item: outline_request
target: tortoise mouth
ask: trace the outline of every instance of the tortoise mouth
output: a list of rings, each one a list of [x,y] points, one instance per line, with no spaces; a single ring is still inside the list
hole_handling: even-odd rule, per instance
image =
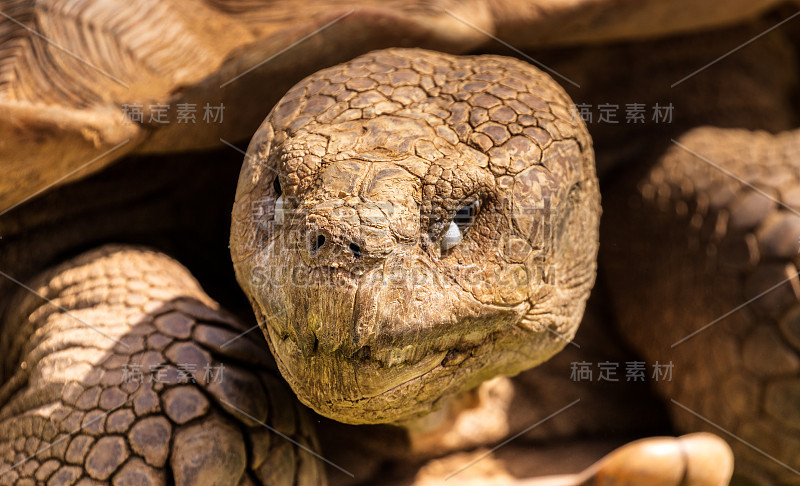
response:
[[[452,397],[498,375],[514,375],[546,360],[563,347],[563,343],[552,339],[549,334],[534,333],[517,326],[488,335],[482,344],[471,347],[457,347],[449,350],[431,351],[418,360],[387,365],[382,361],[373,359],[370,348],[363,347],[353,352],[316,353],[305,357],[291,337],[279,337],[274,328],[267,326],[265,332],[271,350],[281,373],[302,403],[322,415],[337,421],[350,424],[403,423],[428,414],[440,408]]]
[[[277,339],[271,333],[270,342],[275,349],[274,353],[279,361],[287,363],[301,361],[303,365],[315,365],[332,369],[349,369],[353,371],[358,388],[358,392],[347,397],[347,401],[355,401],[377,397],[393,389],[417,379],[430,372],[443,363],[449,351],[445,350],[430,353],[415,359],[387,365],[384,361],[372,357],[369,345],[359,348],[354,354],[348,354],[343,352],[328,354],[319,353],[310,358],[301,354],[291,338]],[[305,370],[306,366],[287,367],[288,374],[294,376]]]
[[[268,328],[267,332],[269,345],[281,372],[302,403],[324,416],[341,422],[353,424],[386,423],[402,422],[433,411],[444,398],[460,391],[461,386],[449,390],[442,384],[456,382],[452,375],[465,373],[457,371],[464,361],[448,360],[453,351],[442,351],[429,354],[416,361],[386,366],[380,361],[371,358],[369,347],[362,347],[354,354],[349,356],[343,353],[303,357],[296,346],[290,338],[280,339],[272,329]],[[479,358],[466,351],[465,356],[474,360]],[[435,390],[434,396],[425,390]]]

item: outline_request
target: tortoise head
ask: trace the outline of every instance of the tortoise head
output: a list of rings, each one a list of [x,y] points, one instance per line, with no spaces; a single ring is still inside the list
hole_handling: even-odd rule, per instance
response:
[[[495,56],[459,57],[419,50],[394,49],[367,54],[348,63],[320,71],[299,83],[276,105],[251,142],[240,177],[233,215],[231,250],[238,281],[247,294],[282,373],[301,401],[323,415],[348,423],[400,422],[425,414],[440,405],[444,399],[499,374],[512,375],[547,360],[575,335],[595,275],[598,244],[599,196],[590,138],[566,94],[547,75],[520,61]]]

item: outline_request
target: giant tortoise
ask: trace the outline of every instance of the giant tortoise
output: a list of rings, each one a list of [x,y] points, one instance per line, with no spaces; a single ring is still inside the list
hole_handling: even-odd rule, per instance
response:
[[[501,0],[386,2],[191,1],[11,0],[0,3],[0,434],[0,484],[573,484],[727,484],[800,484],[800,165],[797,161],[797,7],[772,1]]]

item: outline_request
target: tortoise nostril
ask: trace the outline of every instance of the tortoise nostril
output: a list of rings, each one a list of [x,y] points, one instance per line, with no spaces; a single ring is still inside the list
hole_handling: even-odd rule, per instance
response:
[[[349,248],[356,258],[359,258],[361,255],[361,251],[360,246],[355,243],[350,243]]]
[[[324,235],[317,235],[315,240],[313,243],[312,248],[312,252],[317,252],[325,243],[326,239]]]

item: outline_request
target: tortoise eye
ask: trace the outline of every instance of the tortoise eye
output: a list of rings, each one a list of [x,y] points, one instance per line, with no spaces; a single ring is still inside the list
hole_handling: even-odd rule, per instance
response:
[[[475,200],[461,206],[454,215],[453,219],[450,223],[447,230],[442,238],[441,247],[441,251],[445,252],[451,249],[461,242],[467,231],[474,222],[478,212],[479,206],[479,201]]]
[[[479,207],[479,201],[476,200],[461,207],[454,215],[453,221],[463,232],[473,223]]]
[[[282,189],[280,183],[279,177],[277,175],[273,181],[273,188],[276,193],[276,196],[279,197],[282,195]]]

